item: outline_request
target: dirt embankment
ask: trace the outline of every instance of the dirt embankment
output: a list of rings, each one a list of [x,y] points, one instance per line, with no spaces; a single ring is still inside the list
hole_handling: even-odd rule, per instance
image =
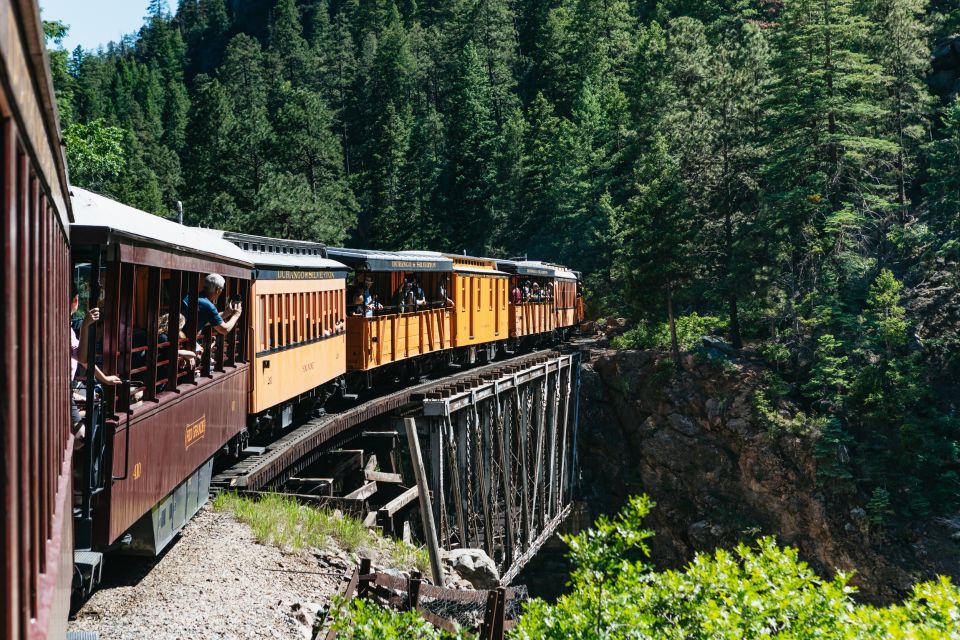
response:
[[[822,576],[839,570],[856,573],[853,581],[866,601],[888,602],[900,599],[913,583],[937,574],[960,575],[960,544],[951,538],[958,532],[948,521],[917,523],[884,539],[871,526],[856,496],[843,503],[831,501],[817,482],[813,434],[768,429],[754,416],[753,397],[763,385],[762,367],[739,361],[722,367],[684,356],[682,373],[672,379],[669,368],[656,362],[665,356],[653,352],[594,349],[583,369],[579,450],[583,493],[592,515],[616,512],[629,495],[646,492],[657,502],[649,524],[654,529],[653,560],[659,568],[681,567],[698,551],[730,546],[765,535],[775,535],[781,544],[794,545]],[[788,420],[793,408],[783,406],[776,408]]]

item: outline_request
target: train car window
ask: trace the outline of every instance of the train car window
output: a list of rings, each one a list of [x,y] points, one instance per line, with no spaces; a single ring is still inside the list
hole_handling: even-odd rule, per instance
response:
[[[267,340],[268,344],[268,348],[272,350],[276,347],[276,333],[275,310],[275,303],[273,294],[268,294],[264,297],[266,298],[268,331],[268,335]]]
[[[257,298],[257,312],[258,316],[257,320],[258,332],[258,351],[266,351],[268,338],[267,332],[268,328],[266,313],[266,301],[265,296],[259,295]]]
[[[481,289],[483,278],[477,277],[473,279],[477,280],[476,281],[476,310],[479,312],[481,309]]]
[[[331,292],[325,291],[322,294],[322,307],[323,327],[324,335],[332,330],[331,318],[332,306],[333,308]]]

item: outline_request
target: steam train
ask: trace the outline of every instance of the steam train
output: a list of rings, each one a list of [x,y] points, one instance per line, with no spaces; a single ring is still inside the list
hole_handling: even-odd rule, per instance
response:
[[[215,457],[242,452],[252,434],[285,429],[335,394],[421,373],[433,367],[492,360],[499,354],[563,336],[583,318],[579,274],[562,266],[524,260],[503,260],[418,251],[394,252],[329,248],[321,244],[186,227],[69,185],[38,8],[33,0],[1,0],[0,5],[0,161],[4,246],[0,274],[5,309],[0,319],[0,361],[4,516],[0,521],[1,637],[14,639],[64,637],[71,592],[88,592],[97,583],[104,551],[158,554],[206,500]],[[100,308],[99,322],[78,329],[87,333],[84,378],[71,380],[71,291],[78,291],[81,309]],[[230,331],[220,331],[201,310],[206,276],[222,275],[222,295],[206,298],[225,316],[236,306],[243,311]],[[83,408],[82,431],[72,429],[71,402]]]

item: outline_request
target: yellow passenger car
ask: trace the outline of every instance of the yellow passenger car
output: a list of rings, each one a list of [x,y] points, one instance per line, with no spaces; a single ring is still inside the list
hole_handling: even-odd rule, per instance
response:
[[[508,275],[497,269],[496,260],[447,254],[453,262],[453,296],[455,316],[454,347],[486,346],[491,357],[496,351],[491,345],[507,339],[509,330],[508,307]]]
[[[223,231],[223,237],[242,248],[255,267],[246,324],[252,352],[251,383],[249,411],[260,423],[266,422],[272,426],[285,427],[292,424],[295,408],[308,409],[331,392],[346,370],[346,281],[348,266],[328,258],[325,246],[317,243],[275,239]]]

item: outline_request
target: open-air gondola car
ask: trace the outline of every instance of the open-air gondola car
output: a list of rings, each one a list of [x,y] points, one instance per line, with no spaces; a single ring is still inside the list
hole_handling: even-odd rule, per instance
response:
[[[452,260],[439,254],[422,252],[392,252],[355,249],[328,248],[328,255],[354,269],[353,284],[347,288],[346,348],[347,370],[363,372],[406,360],[451,349],[454,344],[453,307],[439,291],[450,291],[454,264]],[[411,290],[418,286],[424,293],[424,304],[410,304]]]
[[[230,442],[236,448],[247,419],[249,386],[246,331],[235,329],[224,335],[214,330],[199,311],[205,276],[216,272],[226,280],[223,293],[215,303],[222,314],[230,301],[239,301],[247,314],[252,266],[244,252],[231,243],[75,187],[71,190],[76,221],[72,228],[74,274],[87,307],[99,306],[101,314],[86,362],[98,362],[105,375],[118,375],[124,382],[121,386],[98,385],[90,366],[87,375],[86,445],[82,457],[79,516],[76,529],[79,544],[101,548],[120,546],[129,552],[158,553],[206,500],[214,454]],[[183,353],[197,353],[197,358],[184,358]]]
[[[562,266],[537,261],[521,260],[497,260],[498,268],[510,274],[510,298],[509,331],[511,339],[522,339],[532,337],[539,339],[559,331],[563,332],[577,324],[578,277],[576,273]]]

